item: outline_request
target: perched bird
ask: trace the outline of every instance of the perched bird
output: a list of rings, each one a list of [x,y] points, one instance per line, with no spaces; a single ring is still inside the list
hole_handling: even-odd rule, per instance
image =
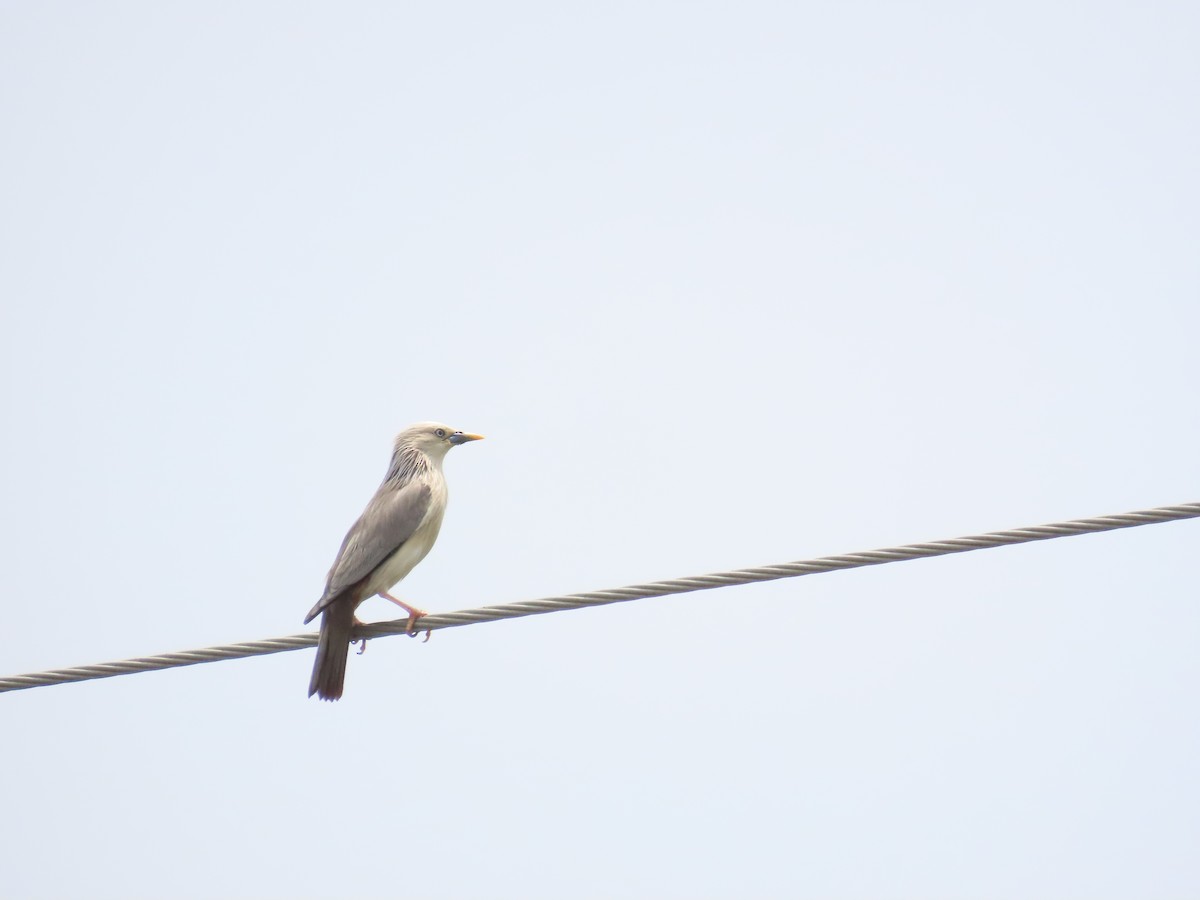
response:
[[[447,501],[447,488],[442,469],[444,457],[452,446],[482,439],[481,435],[460,432],[437,422],[421,422],[404,429],[395,439],[392,458],[386,477],[364,511],[346,535],[327,578],[324,594],[303,620],[307,623],[322,614],[319,642],[308,693],[329,701],[341,698],[350,642],[357,607],[376,593],[409,611],[410,631],[423,612],[386,593],[425,557],[438,537]]]

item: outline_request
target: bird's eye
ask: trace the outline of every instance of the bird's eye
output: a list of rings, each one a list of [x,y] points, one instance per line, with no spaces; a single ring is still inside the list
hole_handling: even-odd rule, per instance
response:
[[[446,433],[445,429],[440,428],[436,430],[436,435],[440,438],[446,437]]]

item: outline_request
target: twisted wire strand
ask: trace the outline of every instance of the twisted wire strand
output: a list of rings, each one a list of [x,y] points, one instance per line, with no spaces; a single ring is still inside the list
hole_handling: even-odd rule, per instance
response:
[[[1200,503],[1188,503],[1120,514],[1088,518],[929,542],[667,580],[614,588],[428,615],[418,620],[421,632],[643,599],[775,580],[915,559],[929,558],[977,550],[1200,517]],[[286,637],[239,643],[119,661],[0,678],[0,692],[4,692],[296,650],[317,646],[316,632]],[[408,619],[356,626],[354,639],[373,638],[407,633]]]

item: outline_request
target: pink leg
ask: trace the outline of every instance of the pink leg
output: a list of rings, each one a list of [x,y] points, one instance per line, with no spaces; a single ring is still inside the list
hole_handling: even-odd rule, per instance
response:
[[[416,623],[417,619],[428,614],[427,612],[404,602],[384,591],[379,594],[383,598],[401,607],[409,613],[409,619],[407,629],[409,636],[416,636]],[[427,642],[432,632],[427,630],[425,639]]]

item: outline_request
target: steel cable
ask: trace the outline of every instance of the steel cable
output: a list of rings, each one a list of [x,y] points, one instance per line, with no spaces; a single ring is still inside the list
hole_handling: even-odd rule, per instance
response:
[[[655,597],[769,581],[908,560],[934,557],[976,550],[1200,517],[1200,502],[1177,505],[949,539],[647,583],[429,615],[418,620],[421,632]],[[112,662],[0,678],[0,692],[10,691],[296,650],[317,646],[316,632],[286,637],[239,643]],[[407,633],[408,619],[361,625],[354,632],[355,640]]]

